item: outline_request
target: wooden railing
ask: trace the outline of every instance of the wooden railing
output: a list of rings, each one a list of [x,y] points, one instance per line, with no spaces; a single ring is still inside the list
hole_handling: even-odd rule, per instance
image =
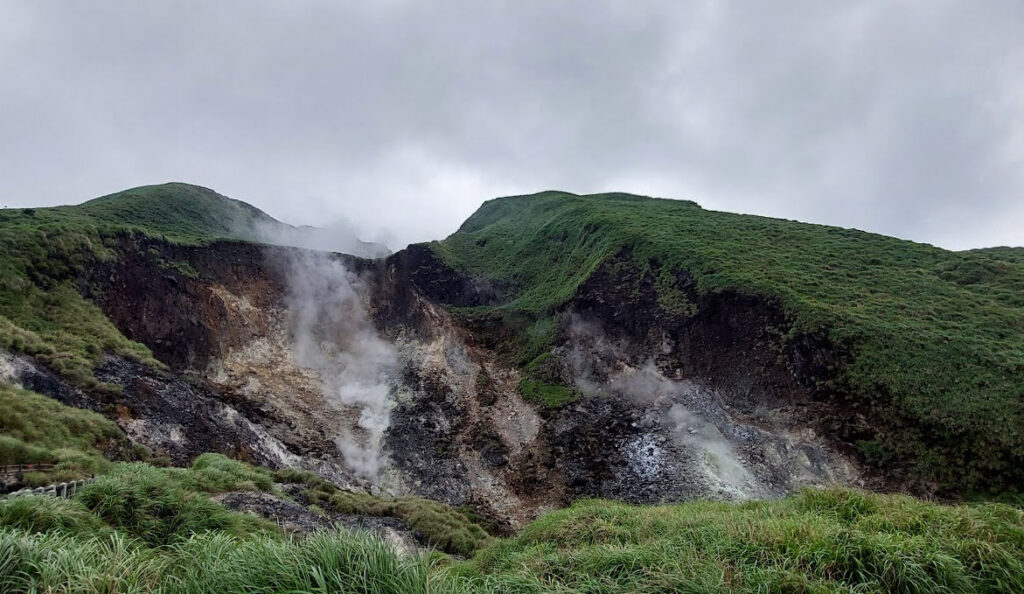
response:
[[[19,477],[26,472],[52,472],[55,468],[55,464],[12,464],[10,465],[0,465],[0,477],[15,476]]]
[[[7,494],[7,497],[17,497],[25,495],[29,495],[52,496],[60,498],[69,498],[75,495],[80,488],[93,482],[96,478],[91,478],[70,482],[65,482],[33,488],[27,488]]]
[[[76,481],[55,483],[33,488],[24,488],[7,494],[6,497],[16,497],[22,495],[44,495],[65,498],[73,496],[81,487],[92,482],[95,478],[89,478]],[[4,487],[8,488],[23,482],[25,473],[33,472],[46,473],[53,472],[57,466],[53,464],[10,464],[8,465],[0,465],[0,483],[7,483]]]

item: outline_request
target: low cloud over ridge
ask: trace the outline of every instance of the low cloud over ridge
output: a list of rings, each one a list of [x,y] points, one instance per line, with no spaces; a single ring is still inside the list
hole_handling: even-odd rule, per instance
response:
[[[446,236],[486,198],[553,188],[583,193],[611,190],[693,199],[706,207],[855,227],[955,248],[1024,243],[1024,93],[1024,4],[1011,0],[833,4],[807,0],[768,3],[704,2],[417,3],[400,1],[355,5],[312,0],[307,2],[55,3],[15,0],[4,3],[0,24],[1,108],[6,120],[0,135],[0,203],[16,206],[77,202],[124,188],[170,180],[197,183],[253,203],[281,220],[300,225],[345,218],[366,238],[393,246]]]

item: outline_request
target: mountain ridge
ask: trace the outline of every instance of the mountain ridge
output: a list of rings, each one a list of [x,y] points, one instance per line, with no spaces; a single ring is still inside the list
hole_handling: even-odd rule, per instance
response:
[[[990,440],[1004,471],[1015,472],[1005,456],[1024,446],[1018,429],[1024,424],[1024,298],[1024,269],[1013,248],[957,252],[861,231],[704,210],[692,203],[611,194],[587,196],[547,192],[487,201],[452,237],[429,245],[442,258],[503,297],[492,305],[477,305],[474,312],[521,313],[535,320],[521,339],[523,363],[544,354],[557,330],[552,318],[568,310],[583,284],[602,266],[613,266],[636,290],[645,283],[652,285],[662,314],[675,319],[693,315],[693,295],[729,292],[760,297],[778,303],[788,321],[787,336],[822,334],[846,360],[831,363],[840,371],[813,378],[846,399],[894,406],[876,417],[896,416],[909,425],[930,427],[929,448],[946,439],[950,456],[922,474],[948,472],[947,478],[978,465],[969,483],[986,484],[989,460],[957,450],[960,437]],[[884,433],[878,438],[859,438],[861,450],[883,466],[925,447],[919,442],[904,444]]]
[[[1020,482],[1012,462],[1024,413],[1020,395],[1024,349],[1024,259],[1017,260],[1021,248],[991,248],[957,252],[855,230],[705,210],[695,203],[617,193],[582,196],[563,191],[489,199],[448,239],[421,245],[465,278],[476,301],[446,303],[459,317],[499,317],[505,349],[528,374],[522,389],[544,392],[555,402],[571,400],[572,381],[538,370],[567,331],[563,319],[595,274],[609,275],[625,301],[649,291],[653,300],[650,316],[659,323],[682,328],[695,316],[702,296],[728,293],[762,299],[779,310],[777,350],[813,337],[818,350],[830,351],[821,369],[801,379],[823,398],[853,403],[856,415],[895,420],[893,425],[869,432],[861,425],[840,427],[862,456],[878,467],[915,460],[906,470],[920,479],[959,489]],[[85,385],[93,385],[89,365],[106,349],[151,361],[147,348],[130,344],[80,297],[84,269],[111,265],[116,234],[139,233],[183,245],[199,245],[220,238],[243,241],[253,222],[283,225],[254,207],[197,186],[175,183],[129,189],[74,206],[0,212],[0,239],[16,257],[8,261],[0,305],[5,307],[3,344],[39,354]],[[108,336],[97,351],[75,326],[78,318],[91,320],[94,336]],[[170,257],[161,266],[194,276],[189,263]],[[79,313],[49,320],[47,310]],[[946,452],[931,462],[921,452]],[[958,482],[952,474],[965,470],[967,478]],[[51,308],[54,297],[64,306]]]

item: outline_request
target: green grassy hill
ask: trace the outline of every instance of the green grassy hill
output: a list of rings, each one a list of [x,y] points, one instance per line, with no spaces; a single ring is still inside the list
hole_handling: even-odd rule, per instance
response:
[[[581,196],[560,192],[494,199],[484,204],[453,236],[431,246],[452,265],[507,292],[500,305],[476,309],[521,313],[537,320],[525,338],[527,359],[543,351],[552,323],[598,266],[624,255],[637,272],[654,271],[659,304],[667,311],[686,317],[693,307],[675,285],[678,271],[689,271],[701,293],[730,292],[760,296],[779,305],[793,324],[791,335],[826,331],[831,342],[852,356],[836,374],[834,392],[875,410],[878,436],[859,444],[866,457],[883,467],[893,460],[913,460],[915,478],[960,490],[1022,488],[1024,476],[1024,249],[1002,248],[957,252],[861,231],[704,210],[692,202],[644,198],[625,194]]]
[[[81,296],[83,286],[95,271],[116,261],[115,246],[126,237],[143,236],[183,244],[199,244],[221,238],[251,239],[247,232],[257,224],[284,226],[261,211],[242,202],[226,198],[209,189],[177,183],[136,188],[92,200],[81,205],[46,208],[7,209],[0,211],[0,280],[0,349],[36,356],[66,378],[83,388],[115,390],[114,386],[100,384],[93,377],[92,368],[105,353],[117,353],[159,367],[148,348],[125,338],[93,304]],[[166,262],[167,266],[180,268],[180,263]]]
[[[91,218],[99,224],[128,229],[137,229],[153,235],[164,235],[179,241],[204,241],[217,238],[254,239],[250,231],[258,224],[287,227],[257,208],[241,201],[225,197],[207,188],[181,183],[169,183],[161,185],[139,187],[94,199],[74,207],[60,207]]]
[[[104,474],[70,500],[36,497],[0,500],[0,591],[352,592],[1008,592],[1024,590],[1024,517],[1019,502],[945,506],[905,497],[841,490],[809,490],[778,501],[640,506],[589,500],[542,517],[512,538],[494,538],[461,511],[418,498],[385,499],[337,489],[309,473],[287,469],[274,472],[206,453],[187,468],[164,468],[132,461],[149,457],[106,418],[9,385],[0,385],[0,456],[5,461],[56,462],[59,474],[31,477],[34,482]],[[652,271],[660,307],[679,320],[693,315],[696,306],[675,282],[687,270],[703,294],[734,292],[763,298],[780,306],[794,326],[790,336],[818,332],[850,354],[829,388],[873,411],[879,434],[861,450],[881,467],[895,458],[912,460],[915,477],[965,494],[1020,492],[1024,423],[1024,248],[995,248],[955,252],[863,232],[703,210],[694,203],[615,194],[586,196],[551,192],[489,201],[451,237],[431,247],[450,264],[499,289],[505,299],[475,312],[533,320],[521,339],[527,368],[548,353],[556,321],[596,269],[611,261],[635,274]],[[90,389],[115,389],[95,383],[91,367],[108,351],[159,365],[144,346],[127,340],[80,291],[91,271],[114,262],[125,239],[140,236],[194,245],[222,237],[244,239],[236,221],[264,222],[261,211],[194,186],[171,184],[130,190],[74,207],[0,210],[0,349],[34,355],[70,380]],[[324,512],[398,517],[442,551],[403,557],[375,537],[338,531],[303,538],[286,535],[272,522],[230,511],[210,498],[211,494],[250,489],[282,496],[297,489]]]

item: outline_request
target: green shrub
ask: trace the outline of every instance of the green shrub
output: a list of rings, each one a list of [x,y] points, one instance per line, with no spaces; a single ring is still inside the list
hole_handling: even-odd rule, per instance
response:
[[[327,483],[321,477],[312,471],[296,468],[282,468],[273,472],[273,480],[278,483],[291,484],[306,484],[310,486],[316,486]]]
[[[554,368],[555,360],[549,352],[538,356],[527,364],[523,371],[523,377],[519,384],[519,390],[525,400],[546,408],[559,408],[577,399],[578,395],[574,390],[563,384],[557,369]]]
[[[263,531],[273,531],[273,525],[254,516],[231,513],[224,507],[211,501],[203,494],[186,489],[202,481],[181,480],[182,474],[169,472],[176,469],[160,469],[141,463],[119,464],[108,474],[98,478],[95,482],[84,487],[77,496],[78,501],[108,524],[152,545],[163,545],[182,540],[201,532],[214,530],[240,535]]]
[[[429,545],[445,552],[468,556],[491,540],[486,530],[459,511],[445,504],[417,497],[386,498],[339,489],[324,481],[313,479],[304,493],[311,503],[338,513],[382,517],[393,517],[401,520],[424,539]]]
[[[275,492],[273,475],[268,470],[252,466],[217,453],[205,453],[196,458],[188,472],[177,469],[168,469],[180,482],[181,486],[186,489],[211,493],[234,491],[250,491],[257,490]]]
[[[102,535],[107,531],[105,524],[96,516],[90,513],[80,502],[48,496],[20,496],[0,500],[0,527],[17,529],[26,532],[34,533],[41,532],[59,532],[69,534],[80,534],[89,536]]]

